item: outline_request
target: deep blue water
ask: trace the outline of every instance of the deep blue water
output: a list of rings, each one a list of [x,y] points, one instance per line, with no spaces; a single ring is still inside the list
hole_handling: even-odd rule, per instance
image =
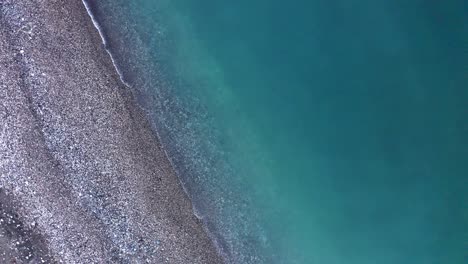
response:
[[[115,8],[128,15],[118,18],[131,24],[114,27],[135,27],[139,42],[132,48],[145,50],[139,58],[148,70],[156,67],[159,79],[168,79],[164,83],[145,81],[144,93],[157,99],[142,104],[151,112],[155,123],[195,204],[198,213],[219,238],[218,242],[234,263],[403,264],[468,264],[468,4],[464,1],[369,0],[357,1],[286,1],[272,0],[205,1],[185,0],[163,1],[138,0],[130,2],[121,1]]]

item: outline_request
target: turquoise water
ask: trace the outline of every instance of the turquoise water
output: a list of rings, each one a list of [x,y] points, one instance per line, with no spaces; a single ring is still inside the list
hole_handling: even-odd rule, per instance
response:
[[[145,92],[176,103],[177,107],[161,107],[159,102],[146,103],[146,108],[155,113],[153,118],[168,149],[194,202],[197,213],[206,220],[211,231],[218,236],[218,243],[233,263],[408,264],[468,264],[468,6],[465,1],[318,1],[240,0],[236,1],[194,0],[152,1],[137,0],[130,3],[122,2],[119,7],[127,13],[148,56],[163,72],[168,84],[164,86],[153,85]]]

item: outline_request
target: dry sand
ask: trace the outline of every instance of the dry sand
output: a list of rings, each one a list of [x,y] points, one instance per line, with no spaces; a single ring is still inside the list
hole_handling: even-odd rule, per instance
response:
[[[166,263],[223,263],[202,224],[193,214],[191,204],[144,114],[137,106],[128,89],[121,81],[82,2],[78,0],[0,0],[0,263]]]

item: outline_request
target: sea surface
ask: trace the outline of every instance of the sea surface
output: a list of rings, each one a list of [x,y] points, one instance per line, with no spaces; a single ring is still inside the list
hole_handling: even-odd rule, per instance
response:
[[[113,56],[123,78],[135,91],[135,95],[148,114],[194,205],[195,214],[202,218],[218,247],[229,263],[344,264],[468,264],[468,2],[462,0],[440,1],[396,0],[329,1],[307,0],[242,0],[230,1],[208,0],[105,0],[88,2],[107,40],[106,46]]]

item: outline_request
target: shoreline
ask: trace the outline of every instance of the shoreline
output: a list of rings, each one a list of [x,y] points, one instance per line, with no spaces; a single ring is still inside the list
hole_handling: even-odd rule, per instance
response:
[[[104,45],[104,49],[109,56],[113,66],[115,70],[118,75],[120,80],[125,87],[129,90],[128,92],[132,94],[131,97],[135,97],[134,93],[134,89],[132,89],[132,85],[124,80],[124,75],[121,70],[118,66],[115,59],[113,54],[110,49],[106,47],[107,43],[103,30],[99,24],[94,16],[87,0],[81,0],[85,8],[87,13],[92,21],[94,26],[98,32],[102,40],[102,44]],[[161,137],[157,129],[151,129],[157,138],[162,150],[164,153],[167,159],[171,164],[171,165],[175,170],[175,166],[173,163],[162,142]],[[187,195],[190,196],[184,185],[182,183],[182,186]],[[137,108],[141,107],[138,102],[134,102]],[[202,218],[197,215],[194,210],[195,215],[198,219]],[[140,110],[143,111],[145,110]]]
[[[193,202],[193,198],[186,185],[181,178],[181,176],[177,169],[176,165],[166,149],[164,143],[168,144],[168,142],[164,142],[156,126],[149,120],[147,120],[151,127],[150,128],[157,138],[160,143],[161,148],[174,171],[185,193],[189,198],[192,204],[192,213],[202,224],[203,228],[210,238],[214,245],[218,253],[222,258],[224,263],[230,263],[231,257],[228,252],[229,251],[223,243],[225,243],[220,235],[214,233],[215,228],[214,227],[210,229],[208,225],[209,223],[205,220],[203,215],[199,213]],[[124,80],[126,75],[118,64],[119,58],[115,59],[115,55],[109,46],[108,48],[109,43],[105,35],[105,30],[97,20],[93,11],[97,7],[93,7],[89,0],[81,0],[85,8],[101,38],[105,49],[111,60],[116,72],[119,76],[121,81],[128,89],[131,94],[130,96],[134,98],[136,107],[145,112],[146,117],[149,117],[153,114],[149,111],[144,109],[144,104],[151,104],[141,98],[145,96],[143,89],[137,89],[130,83]],[[143,78],[147,76],[140,76],[132,72],[138,78]],[[139,97],[143,102],[139,102],[135,97]],[[127,75],[131,75],[131,73],[127,71]],[[139,70],[135,71],[139,73]]]
[[[194,214],[201,220],[217,249],[227,263],[271,263],[275,257],[266,253],[272,242],[267,237],[265,229],[259,224],[260,218],[253,206],[253,198],[247,190],[251,187],[237,175],[241,170],[231,161],[229,151],[222,142],[226,139],[221,127],[218,127],[210,110],[201,94],[191,93],[197,90],[192,80],[179,71],[176,55],[185,43],[178,24],[168,16],[179,16],[177,11],[166,5],[152,4],[148,11],[148,16],[139,16],[143,10],[122,0],[110,1],[87,0],[89,7],[105,39],[105,47],[112,55],[124,81],[129,84],[137,104],[143,109],[153,130],[157,132],[183,186],[191,200]]]
[[[15,209],[25,226],[30,226],[31,231],[44,236],[44,243],[55,262],[76,263],[106,263],[110,261],[114,263],[222,263],[221,258],[199,219],[194,214],[191,203],[158,137],[123,80],[109,52],[103,46],[103,39],[83,1],[73,1],[64,6],[60,1],[5,1],[1,3],[0,29],[5,32],[0,38],[0,86],[0,100],[2,123],[0,142],[0,188],[19,205]],[[31,258],[14,257],[21,263],[40,259],[33,254]]]

